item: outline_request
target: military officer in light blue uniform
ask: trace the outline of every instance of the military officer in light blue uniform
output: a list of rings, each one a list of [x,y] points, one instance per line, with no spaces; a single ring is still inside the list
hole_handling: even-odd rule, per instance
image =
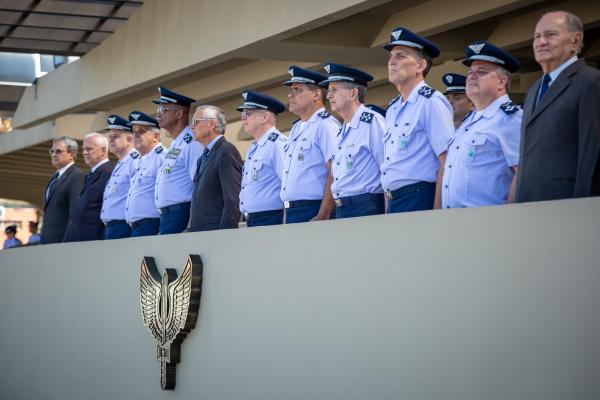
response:
[[[117,156],[118,160],[106,185],[104,193],[100,217],[105,226],[104,235],[104,240],[113,239],[125,238],[130,236],[131,230],[126,221],[125,214],[125,204],[130,185],[130,180],[136,169],[140,155],[134,148],[133,136],[128,120],[117,115],[112,114],[107,119],[108,125],[105,131],[108,131],[109,147],[110,152]]]
[[[134,111],[129,114],[129,120],[133,131],[135,147],[141,155],[136,171],[132,177],[126,203],[126,219],[131,228],[131,237],[154,235],[159,234],[160,215],[155,203],[155,184],[157,173],[166,153],[164,146],[160,142],[160,128],[157,120],[139,111]]]
[[[381,166],[382,178],[382,185],[388,200],[387,213],[406,212],[439,208],[441,204],[440,186],[448,142],[454,133],[452,108],[444,96],[427,85],[424,80],[432,65],[432,59],[440,54],[439,49],[431,42],[403,28],[395,28],[391,34],[391,41],[383,47],[390,52],[388,63],[388,79],[396,88],[400,94],[390,102],[386,113],[385,158]]]
[[[507,94],[510,81],[510,74],[516,72],[520,66],[519,62],[509,53],[488,42],[480,41],[469,44],[463,63],[469,67],[466,88],[467,94],[475,106],[474,112],[462,123],[449,147],[443,178],[443,207],[474,207],[507,203],[514,201],[519,158],[522,111],[518,106],[511,102]]]
[[[286,110],[285,106],[275,98],[253,91],[247,90],[242,93],[245,103],[236,109],[242,112],[242,122],[244,131],[254,139],[247,152],[242,174],[240,198],[240,210],[246,217],[248,227],[282,224],[283,220],[283,202],[280,197],[284,150],[287,139],[276,127],[276,115]]]
[[[329,88],[327,97],[332,110],[342,118],[343,123],[337,135],[332,160],[332,170],[333,182],[331,188],[336,207],[336,218],[345,218],[379,214],[384,213],[384,199],[381,186],[380,165],[383,160],[383,137],[385,122],[381,115],[366,108],[364,102],[368,82],[374,80],[372,76],[360,70],[342,65],[330,63],[324,66],[329,78],[320,84]]]
[[[453,121],[455,129],[457,129],[473,110],[473,104],[466,94],[466,76],[454,73],[447,73],[442,76],[442,81],[447,88],[444,94],[449,102],[453,110]]]
[[[155,193],[155,204],[160,213],[160,234],[180,233],[185,230],[189,222],[193,180],[198,160],[204,149],[203,145],[193,139],[193,133],[189,125],[190,106],[195,100],[171,91],[163,87],[159,87],[160,97],[152,101],[159,105],[157,113],[157,119],[161,128],[167,130],[173,139],[167,151],[164,159],[157,173]]]
[[[284,147],[284,171],[280,196],[285,206],[285,223],[295,223],[329,219],[335,205],[331,193],[332,177],[330,173],[332,155],[340,123],[324,109],[326,90],[318,84],[328,78],[325,74],[291,65],[289,69],[290,79],[282,84],[289,86],[289,111],[301,117],[292,126],[288,141]]]

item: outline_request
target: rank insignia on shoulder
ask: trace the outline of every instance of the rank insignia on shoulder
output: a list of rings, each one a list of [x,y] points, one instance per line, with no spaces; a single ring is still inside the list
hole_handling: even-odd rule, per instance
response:
[[[190,143],[191,142],[193,138],[191,134],[187,132],[186,132],[184,136],[184,140],[186,143]]]
[[[368,123],[371,123],[372,119],[374,115],[373,113],[365,112],[363,112],[360,117],[360,121]]]
[[[419,89],[418,94],[419,94],[427,98],[430,98],[433,94],[436,91],[430,87],[426,86],[424,86]]]
[[[323,112],[319,112],[317,115],[322,118],[326,118],[330,116],[331,114],[326,111],[321,111]]]
[[[275,132],[273,132],[268,136],[268,140],[275,142],[279,136],[279,134]]]
[[[133,159],[136,159],[140,157],[140,153],[134,150],[134,151],[131,152],[130,155]]]
[[[519,106],[511,102],[505,102],[507,103],[503,103],[500,107],[505,113],[509,115],[518,111],[519,110]]]
[[[401,95],[398,95],[394,98],[388,103],[388,107],[392,105],[396,102],[401,99]]]
[[[159,154],[165,149],[161,146],[158,146],[155,150],[156,153]]]

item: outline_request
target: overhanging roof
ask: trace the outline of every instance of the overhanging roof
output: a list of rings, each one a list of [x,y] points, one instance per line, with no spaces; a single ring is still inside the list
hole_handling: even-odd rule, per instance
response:
[[[81,56],[94,48],[120,27],[142,5],[143,1],[133,0],[122,1],[118,0],[0,0],[0,51],[4,51]]]

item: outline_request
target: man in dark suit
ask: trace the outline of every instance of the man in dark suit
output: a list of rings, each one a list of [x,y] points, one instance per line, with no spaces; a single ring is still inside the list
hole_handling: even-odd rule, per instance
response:
[[[195,112],[191,126],[194,132],[195,139],[205,146],[205,150],[199,159],[196,173],[194,179],[191,207],[191,213],[189,231],[202,231],[233,228],[237,228],[240,219],[239,198],[241,180],[242,160],[237,148],[227,141],[223,135],[226,127],[226,119],[224,111],[214,106],[199,106]]]
[[[86,163],[91,168],[89,173],[85,177],[84,183],[78,198],[73,207],[65,235],[64,242],[70,242],[96,240],[103,239],[104,231],[105,227],[100,218],[100,214],[102,206],[104,190],[113,170],[114,166],[108,159],[108,141],[106,137],[98,133],[92,133],[84,137],[83,146],[83,156]]]
[[[78,149],[78,145],[76,141],[67,137],[59,137],[54,140],[50,151],[52,165],[57,170],[50,180],[44,192],[44,209],[43,226],[41,236],[41,244],[62,243],[72,207],[78,196],[82,186],[84,178],[84,174],[74,165]]]
[[[545,75],[530,88],[525,101],[521,133],[520,165],[517,190],[517,201],[521,202],[560,199],[600,195],[600,78],[600,71],[585,65],[577,56],[582,47],[583,29],[581,20],[575,15],[565,12],[551,12],[544,15],[536,26],[533,47],[536,60],[542,68]]]

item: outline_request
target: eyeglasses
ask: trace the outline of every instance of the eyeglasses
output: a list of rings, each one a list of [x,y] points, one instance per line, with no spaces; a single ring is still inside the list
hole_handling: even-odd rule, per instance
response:
[[[157,114],[161,114],[165,112],[165,110],[181,110],[181,108],[175,107],[159,106],[157,109]]]
[[[192,128],[196,126],[200,121],[207,121],[214,120],[214,118],[197,118],[192,120],[191,125]]]
[[[50,155],[53,155],[54,153],[59,154],[61,154],[66,151],[65,150],[59,149],[49,149],[48,151]]]
[[[249,117],[254,114],[261,113],[264,111],[262,110],[250,109],[246,109],[241,112],[241,118],[244,119]]]

